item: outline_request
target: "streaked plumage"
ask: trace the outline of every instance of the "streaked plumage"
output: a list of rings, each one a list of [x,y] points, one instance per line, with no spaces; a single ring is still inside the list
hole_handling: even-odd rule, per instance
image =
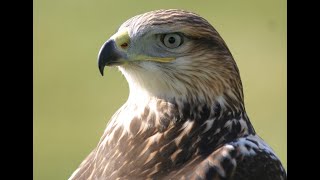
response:
[[[121,25],[117,33],[106,42],[99,52],[99,68],[102,73],[105,66],[117,66],[129,82],[130,94],[128,100],[115,114],[110,121],[98,145],[81,164],[69,179],[132,179],[136,180],[155,179],[209,179],[220,180],[224,179],[245,180],[286,180],[286,174],[279,160],[273,151],[255,132],[249,120],[244,107],[242,86],[238,69],[228,48],[218,33],[206,20],[195,14],[180,10],[157,10],[133,17]]]

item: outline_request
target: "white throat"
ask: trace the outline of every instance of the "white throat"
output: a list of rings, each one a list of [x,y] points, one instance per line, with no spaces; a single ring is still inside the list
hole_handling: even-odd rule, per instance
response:
[[[180,82],[176,82],[172,79],[166,74],[162,71],[158,69],[154,66],[148,68],[144,68],[132,66],[121,66],[119,68],[122,73],[125,77],[129,85],[130,95],[129,93],[128,102],[136,102],[140,103],[143,101],[148,101],[153,98],[166,99],[181,99],[186,98],[185,96],[186,92],[186,88]],[[171,83],[175,83],[174,85]]]

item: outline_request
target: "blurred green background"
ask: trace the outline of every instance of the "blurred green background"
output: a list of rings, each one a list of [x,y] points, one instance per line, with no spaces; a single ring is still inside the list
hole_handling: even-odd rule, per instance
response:
[[[107,68],[103,78],[99,73],[97,65],[97,55],[101,45],[106,41],[125,20],[135,15],[148,11],[163,8],[177,8],[196,12],[208,20],[217,29],[228,45],[236,60],[240,70],[244,88],[246,109],[253,124],[258,134],[271,145],[282,161],[283,165],[287,168],[287,92],[287,43],[287,20],[287,5],[285,0],[254,0],[240,1],[236,0],[198,1],[154,1],[142,0],[138,1],[120,0],[115,1],[101,0],[34,0],[33,21],[33,54],[34,106],[33,104],[34,125],[33,141],[34,179],[48,180],[67,179],[83,160],[97,144],[106,126],[107,122],[112,115],[125,101],[128,95],[128,87],[125,79],[118,70]]]

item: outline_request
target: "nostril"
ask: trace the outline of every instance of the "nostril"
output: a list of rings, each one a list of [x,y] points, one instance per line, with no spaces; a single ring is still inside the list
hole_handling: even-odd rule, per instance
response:
[[[121,48],[125,49],[129,46],[128,45],[127,43],[123,43],[122,45],[121,43]]]

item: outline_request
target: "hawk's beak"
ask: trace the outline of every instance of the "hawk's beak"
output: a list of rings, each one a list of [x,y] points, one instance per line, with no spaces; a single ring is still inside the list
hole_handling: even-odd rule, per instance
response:
[[[117,50],[117,47],[113,39],[109,39],[101,48],[98,57],[98,66],[101,74],[103,77],[103,71],[105,66],[111,66],[119,64],[121,64],[120,60],[123,56],[121,52]]]

